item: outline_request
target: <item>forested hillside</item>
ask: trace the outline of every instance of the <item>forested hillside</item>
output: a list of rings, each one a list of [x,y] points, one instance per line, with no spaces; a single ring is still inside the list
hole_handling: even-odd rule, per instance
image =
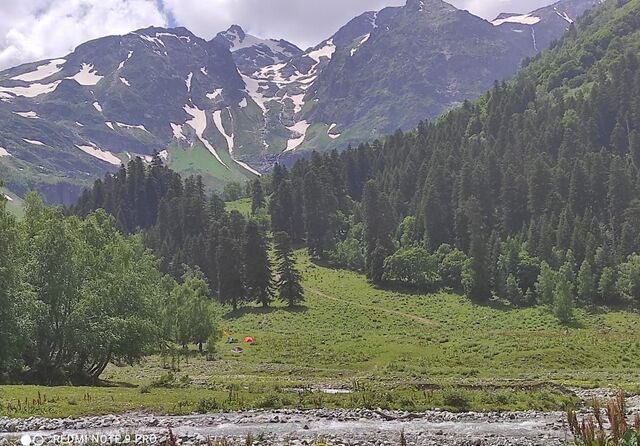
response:
[[[146,245],[160,257],[160,270],[178,280],[193,269],[206,278],[212,294],[217,295],[221,303],[230,305],[235,309],[244,302],[258,302],[265,306],[269,305],[275,296],[293,306],[303,300],[303,292],[299,285],[300,279],[294,265],[289,237],[286,233],[274,233],[276,255],[274,261],[268,256],[272,238],[267,237],[268,222],[265,197],[261,182],[257,179],[249,184],[253,198],[251,218],[233,210],[227,213],[224,201],[216,194],[207,195],[201,176],[184,179],[163,164],[161,157],[156,156],[148,167],[140,158],[133,159],[126,168],[122,166],[118,173],[108,175],[102,180],[97,180],[91,190],[86,190],[71,211],[82,217],[97,209],[104,209],[116,217],[118,227],[125,233],[140,232]]]
[[[514,305],[553,304],[559,318],[569,320],[575,300],[583,305],[640,304],[638,288],[640,212],[638,169],[640,165],[640,68],[637,57],[640,40],[640,1],[617,1],[598,6],[573,27],[564,39],[534,60],[510,82],[496,84],[488,94],[406,134],[398,133],[384,141],[336,156],[317,157],[292,169],[288,183],[281,184],[279,169],[274,174],[274,194],[271,205],[274,228],[290,230],[295,237],[306,239],[312,253],[350,267],[363,268],[373,282],[397,282],[422,287],[459,286],[475,301],[484,302],[493,295],[509,299]],[[349,208],[343,204],[348,196],[361,202],[348,220]],[[304,215],[304,221],[296,222],[296,215]]]
[[[567,36],[531,62],[510,82],[498,83],[486,94],[407,134],[398,132],[385,140],[337,154],[315,155],[308,161],[299,161],[290,171],[277,165],[267,189],[272,231],[287,233],[295,243],[305,243],[313,256],[339,266],[363,271],[375,284],[394,284],[430,290],[448,288],[460,291],[476,302],[486,302],[493,297],[502,298],[517,306],[548,304],[562,322],[571,322],[573,305],[640,305],[640,293],[640,188],[640,65],[637,55],[640,38],[640,0],[605,2],[572,26]],[[164,259],[167,272],[182,262],[201,267],[213,285],[221,276],[199,228],[212,223],[192,208],[166,204],[158,209],[158,222],[134,223],[119,216],[121,228],[152,227],[145,239]],[[117,215],[156,206],[156,202],[131,198],[129,211],[104,202],[100,181],[75,210],[82,212],[105,206]],[[187,180],[184,186],[188,196],[201,189],[196,180]],[[228,224],[232,227],[242,219],[232,213]],[[104,184],[127,175],[124,170],[115,177],[107,177]],[[223,301],[229,298],[217,284]],[[223,206],[214,199],[211,209]],[[256,192],[259,202],[263,188]]]

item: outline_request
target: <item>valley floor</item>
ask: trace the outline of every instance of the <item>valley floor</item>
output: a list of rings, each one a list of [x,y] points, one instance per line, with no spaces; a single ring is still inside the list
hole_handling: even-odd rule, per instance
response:
[[[319,408],[336,409],[369,408],[417,411],[439,408],[455,411],[555,411],[580,402],[565,386],[623,388],[636,394],[640,389],[640,315],[627,312],[580,312],[573,327],[560,326],[552,314],[544,308],[513,309],[498,303],[488,306],[473,306],[465,298],[450,294],[423,295],[374,289],[359,274],[313,265],[302,251],[298,252],[306,290],[305,306],[291,310],[278,303],[268,310],[253,305],[223,316],[223,328],[235,338],[254,337],[256,345],[220,343],[214,362],[195,353],[178,361],[153,355],[137,366],[110,366],[102,376],[110,386],[88,388],[19,386],[0,386],[0,416],[20,417],[43,416],[49,418],[109,414],[145,410],[160,414],[292,408],[309,409]],[[235,355],[231,348],[240,345],[245,352]]]

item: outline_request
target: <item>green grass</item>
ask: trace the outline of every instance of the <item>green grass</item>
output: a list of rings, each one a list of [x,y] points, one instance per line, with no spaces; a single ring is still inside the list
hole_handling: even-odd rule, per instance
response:
[[[462,297],[445,293],[430,295],[403,293],[373,288],[359,274],[325,268],[311,263],[305,253],[299,250],[299,262],[304,275],[306,300],[302,307],[290,310],[278,302],[268,310],[251,304],[232,314],[228,308],[221,326],[237,338],[253,335],[257,345],[244,345],[244,355],[233,355],[230,345],[220,342],[215,361],[209,361],[198,355],[173,366],[178,382],[189,382],[185,388],[152,389],[146,394],[134,386],[147,387],[167,373],[167,360],[154,355],[136,366],[108,367],[102,378],[112,383],[125,383],[133,387],[73,388],[0,387],[0,415],[19,400],[34,401],[38,391],[56,399],[57,403],[12,410],[14,416],[60,416],[118,412],[143,408],[162,413],[188,413],[207,406],[211,410],[231,410],[258,407],[382,407],[417,410],[436,407],[463,410],[561,409],[577,402],[556,390],[553,383],[588,387],[619,386],[638,392],[640,377],[640,314],[615,311],[591,314],[579,309],[576,326],[568,328],[559,325],[551,313],[545,308],[513,309],[501,305],[475,306]],[[310,387],[353,388],[354,393],[346,395],[305,394],[301,397],[282,389]],[[82,398],[87,392],[93,396],[89,402]],[[233,202],[240,209],[247,203]]]
[[[246,217],[250,216],[251,212],[251,208],[252,202],[251,198],[244,198],[234,201],[226,202],[225,204],[226,210],[230,212],[235,210],[239,212]]]
[[[201,175],[206,186],[222,191],[223,186],[228,182],[234,181],[243,182],[248,180],[252,175],[243,169],[236,163],[231,158],[226,150],[219,150],[218,154],[229,169],[220,163],[202,144],[197,144],[192,147],[184,148],[175,145],[169,146],[169,167],[184,176]]]

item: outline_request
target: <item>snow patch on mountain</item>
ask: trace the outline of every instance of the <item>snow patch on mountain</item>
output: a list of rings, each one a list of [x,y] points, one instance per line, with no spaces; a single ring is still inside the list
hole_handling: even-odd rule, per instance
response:
[[[288,98],[292,100],[294,105],[294,113],[298,113],[303,109],[305,102],[304,100],[305,94],[303,93],[300,94],[294,95],[288,95],[288,94],[282,99],[284,99]]]
[[[39,117],[36,112],[32,111],[27,111],[29,112],[13,112],[13,113],[22,117],[31,119],[35,119],[39,118]]]
[[[282,45],[279,41],[271,39],[262,39],[251,35],[245,34],[241,28],[233,26],[222,35],[228,40],[231,45],[230,50],[232,53],[244,49],[253,47],[262,53],[279,61],[282,60],[277,56],[282,53],[288,53],[288,49]],[[260,50],[261,47],[267,47],[271,54],[265,52]]]
[[[228,169],[230,168],[224,163],[215,149],[207,139],[203,135],[207,126],[207,120],[205,111],[195,106],[184,105],[185,112],[194,118],[186,122],[186,124],[192,127],[199,139],[208,151],[223,165]]]
[[[306,136],[307,131],[311,124],[304,120],[303,120],[290,127],[286,127],[297,136],[288,140],[287,145],[286,151],[293,151],[302,144]]]
[[[93,106],[97,111],[102,113],[103,109],[101,105],[97,101],[92,103]]]
[[[42,80],[47,78],[57,73],[62,70],[62,65],[67,61],[64,59],[54,59],[56,60],[51,60],[47,63],[39,66],[33,71],[16,76],[10,79],[27,82],[32,82]]]
[[[185,140],[187,139],[185,135],[183,133],[182,126],[178,124],[170,123],[174,137],[175,138],[179,140]]]
[[[192,82],[193,76],[193,72],[190,72],[187,77],[185,81],[187,88],[188,92],[191,92]]]
[[[115,128],[112,122],[105,122],[105,125],[111,129],[111,130],[115,130]]]
[[[245,91],[260,108],[265,114],[267,111],[265,104],[269,99],[264,96],[261,92],[261,88],[258,80],[242,74],[240,73],[246,87]]]
[[[567,22],[567,23],[571,24],[575,21],[574,20],[570,18],[568,14],[566,12],[562,12],[562,13],[555,7],[554,6],[554,10],[556,14]]]
[[[0,148],[0,157],[9,156],[11,156],[11,154],[5,149],[1,147]]]
[[[178,39],[186,42],[189,43],[191,42],[191,38],[188,36],[179,36],[175,34],[172,33],[158,32],[155,34],[156,38],[162,39],[164,37],[169,37]]]
[[[24,87],[4,87],[0,86],[0,93],[6,93],[11,94],[5,97],[20,96],[24,97],[31,98],[42,95],[43,94],[47,94],[55,90],[61,81],[56,81],[49,84],[33,83],[28,86]]]
[[[139,33],[133,33],[135,34],[143,40],[147,42],[151,43],[158,47],[163,46],[161,47],[166,48],[166,46],[162,40],[156,37],[149,36],[145,34]]]
[[[30,144],[40,146],[45,146],[46,144],[38,140],[34,140],[25,138],[23,138],[23,142],[24,141]]]
[[[119,78],[121,82],[125,85],[129,87],[131,86],[130,82],[125,78],[123,77],[121,77]]]
[[[234,135],[232,131],[229,135],[225,129],[222,120],[222,111],[218,110],[213,113],[213,117],[214,123],[218,130],[223,136],[226,140],[228,148],[230,155],[233,155],[233,151],[235,146],[234,139]]]
[[[498,26],[507,23],[514,23],[526,25],[535,25],[541,21],[540,17],[530,15],[529,13],[525,15],[516,15],[502,18],[495,20],[491,22],[494,26]]]
[[[126,62],[127,61],[132,57],[133,53],[133,51],[129,51],[127,58],[124,61],[120,62],[120,63],[117,70],[119,71],[120,70],[123,68]]]
[[[97,72],[92,64],[83,63],[79,72],[73,76],[66,78],[76,80],[80,85],[89,86],[97,85],[98,82],[103,79],[104,76],[97,75]]]
[[[218,98],[222,96],[223,90],[224,89],[216,89],[211,93],[205,94],[207,95],[205,96],[213,101],[217,100]]]
[[[148,133],[150,133],[147,128],[146,129],[144,125],[134,125],[117,122],[116,121],[116,125],[119,127],[127,129],[137,129],[142,130]]]
[[[367,41],[368,41],[371,35],[370,33],[367,33],[354,48],[351,49],[350,54],[352,56],[356,53],[361,46]]]
[[[333,39],[329,39],[331,40],[326,41],[324,45],[318,49],[311,51],[306,55],[319,63],[321,58],[324,57],[331,59],[336,50],[336,47],[333,42]]]
[[[163,150],[159,152],[158,151],[158,156],[163,160],[166,162],[167,160],[168,162],[169,154],[167,150]]]
[[[240,108],[244,108],[248,106],[248,102],[246,98],[243,98],[238,105]]]
[[[100,149],[92,145],[76,145],[77,148],[86,153],[94,157],[110,164],[118,166],[122,164],[121,160],[111,152]]]
[[[340,137],[342,135],[339,133],[333,133],[333,131],[337,126],[337,124],[336,123],[332,123],[329,127],[327,132],[328,136],[332,139],[336,139]]]

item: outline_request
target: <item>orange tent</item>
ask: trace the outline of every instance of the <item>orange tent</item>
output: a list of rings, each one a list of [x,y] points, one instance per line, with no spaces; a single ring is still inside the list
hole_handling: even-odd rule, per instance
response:
[[[253,338],[251,337],[245,337],[244,339],[244,343],[248,343],[251,344],[255,342]]]

